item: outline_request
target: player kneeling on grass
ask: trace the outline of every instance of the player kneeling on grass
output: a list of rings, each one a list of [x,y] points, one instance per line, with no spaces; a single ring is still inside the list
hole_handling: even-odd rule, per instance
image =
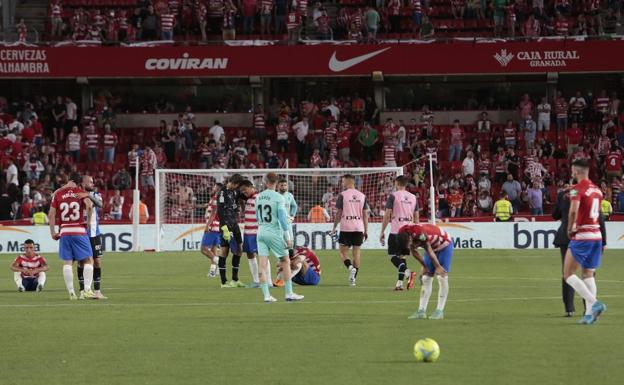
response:
[[[46,281],[46,273],[49,269],[45,258],[35,253],[35,245],[33,240],[27,239],[23,244],[24,253],[16,258],[12,264],[11,269],[14,273],[14,280],[17,286],[19,292],[30,291],[42,291]]]
[[[437,308],[429,318],[432,319],[443,319],[445,303],[448,297],[449,288],[448,279],[454,246],[451,237],[441,228],[435,225],[427,224],[406,225],[400,229],[398,235],[399,243],[402,249],[409,249],[414,257],[420,262],[423,267],[422,274],[422,285],[419,308],[409,319],[427,319],[426,310],[432,291],[433,278],[436,274],[439,285]],[[420,247],[425,248],[425,254],[423,259],[420,255],[417,250]]]
[[[319,284],[321,275],[320,263],[317,257],[313,251],[304,247],[299,247],[294,251],[294,255],[290,258],[291,276],[292,281],[297,284],[306,286],[308,285],[315,286]],[[276,282],[276,286],[283,286],[281,270],[278,270],[278,279]]]
[[[600,214],[600,203],[603,197],[601,190],[589,180],[589,165],[586,160],[580,159],[572,162],[572,176],[578,183],[570,190],[570,207],[568,217],[568,232],[570,243],[564,261],[564,279],[586,302],[585,316],[578,322],[582,324],[593,324],[607,308],[603,303],[597,300],[597,288],[594,275],[596,268],[600,266],[603,245],[599,222]],[[580,265],[582,269],[583,280],[575,274]]]
[[[282,272],[284,283],[286,301],[301,301],[305,296],[295,294],[292,289],[290,261],[288,257],[288,248],[292,247],[293,241],[290,237],[289,226],[284,197],[275,191],[278,178],[275,173],[268,173],[265,177],[266,189],[256,196],[255,207],[256,217],[258,224],[258,233],[257,240],[260,265],[260,281],[265,303],[276,302],[275,298],[270,295],[269,288],[271,278],[268,274],[268,258],[270,253],[278,258]]]

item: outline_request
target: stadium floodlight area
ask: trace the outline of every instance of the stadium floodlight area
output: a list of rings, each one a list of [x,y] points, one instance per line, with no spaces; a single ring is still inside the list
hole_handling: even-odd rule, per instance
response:
[[[366,195],[374,218],[382,211],[387,197],[394,189],[394,181],[397,176],[403,175],[403,169],[399,167],[374,167],[370,168],[307,168],[255,169],[156,169],[155,211],[156,251],[160,251],[163,224],[197,224],[206,222],[206,208],[212,197],[212,190],[216,183],[225,183],[228,177],[234,174],[239,174],[252,181],[259,192],[264,189],[263,177],[269,172],[275,172],[278,176],[288,180],[289,190],[294,196],[299,208],[293,222],[308,222],[308,214],[311,208],[317,205],[322,206],[332,218],[335,211],[335,199],[342,190],[341,175],[350,174],[356,178],[356,187]]]

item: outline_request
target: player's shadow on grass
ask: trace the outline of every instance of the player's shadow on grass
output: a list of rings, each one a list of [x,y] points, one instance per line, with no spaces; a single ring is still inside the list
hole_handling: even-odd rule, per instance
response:
[[[373,361],[369,361],[370,364],[379,364],[390,365],[405,364],[414,365],[415,362],[414,359],[402,359],[400,360],[391,360]]]

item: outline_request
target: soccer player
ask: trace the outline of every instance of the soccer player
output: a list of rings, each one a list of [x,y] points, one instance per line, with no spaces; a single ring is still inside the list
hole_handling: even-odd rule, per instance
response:
[[[247,287],[239,279],[238,275],[242,249],[242,237],[238,223],[239,215],[239,201],[240,197],[239,186],[244,179],[240,174],[233,174],[228,180],[224,188],[220,190],[217,196],[217,212],[220,222],[221,250],[221,256],[219,257],[218,264],[222,288]],[[226,262],[230,249],[232,252],[232,280],[228,282],[226,271]]]
[[[451,237],[441,228],[435,225],[427,224],[404,225],[399,231],[397,236],[399,244],[402,249],[409,249],[414,257],[420,262],[423,267],[422,272],[422,287],[419,308],[409,319],[423,319],[427,318],[426,311],[432,291],[433,277],[436,276],[439,284],[437,309],[431,314],[430,319],[443,319],[444,315],[444,309],[449,290],[448,277],[450,270],[453,251],[454,247]],[[425,251],[424,258],[419,255],[417,248],[422,247]]]
[[[210,279],[216,277],[217,264],[219,260],[218,253],[218,249],[221,243],[219,226],[220,228],[220,222],[217,213],[217,208],[216,199],[219,192],[224,186],[220,183],[215,183],[211,192],[212,197],[206,207],[206,211],[205,215],[206,219],[206,225],[201,244],[201,253],[211,260],[211,264],[207,275]]]
[[[390,231],[388,238],[388,253],[394,266],[398,269],[398,279],[394,291],[403,291],[403,281],[406,274],[408,278],[407,290],[411,289],[414,284],[415,272],[409,272],[405,256],[410,254],[409,249],[401,250],[398,243],[397,234],[402,227],[413,222],[418,223],[419,219],[418,205],[416,197],[405,189],[408,181],[405,176],[400,176],[395,179],[396,191],[389,195],[386,203],[380,237],[380,242],[383,247],[385,240],[385,231],[389,223],[391,224]]]
[[[31,239],[27,239],[23,244],[24,253],[16,258],[12,264],[11,269],[14,273],[14,280],[17,286],[19,292],[30,291],[34,291],[41,292],[44,288],[46,280],[46,273],[49,269],[47,262],[44,257],[36,254],[34,241]]]
[[[244,197],[246,197],[244,216],[243,250],[246,253],[253,281],[250,287],[255,288],[260,288],[258,261],[256,257],[258,249],[257,243],[258,223],[256,218],[255,203],[258,194],[252,182],[248,180],[244,180],[240,185],[240,191]],[[271,276],[269,271],[268,276]]]
[[[73,283],[73,261],[84,261],[84,298],[92,298],[94,294],[91,289],[94,271],[93,266],[92,250],[84,221],[83,214],[86,210],[87,223],[90,223],[93,207],[89,194],[77,186],[83,181],[80,174],[73,172],[69,178],[69,182],[54,192],[49,212],[49,224],[51,237],[55,240],[60,240],[59,251],[59,256],[63,263],[63,275],[66,287],[69,293],[70,300],[77,300]],[[60,232],[56,232],[56,221],[57,211],[59,215]]]
[[[108,299],[101,292],[101,258],[103,254],[102,247],[101,233],[99,226],[99,217],[97,212],[97,208],[103,209],[103,201],[101,195],[94,191],[94,182],[91,176],[85,175],[82,179],[81,187],[88,192],[88,196],[94,206],[90,220],[87,224],[87,231],[90,241],[94,265],[93,272],[93,276],[94,294],[93,299]],[[77,272],[80,290],[79,299],[84,299],[84,262],[78,262]]]
[[[599,223],[600,211],[600,203],[603,196],[600,188],[593,184],[589,178],[589,163],[584,159],[576,159],[572,164],[572,177],[578,182],[570,191],[570,207],[568,217],[568,233],[570,241],[564,262],[564,279],[586,302],[585,316],[578,323],[585,324],[593,324],[606,309],[606,305],[596,299],[597,289],[594,275],[596,270],[600,265],[603,246]],[[583,280],[575,274],[580,265],[582,272]]]
[[[287,249],[292,247],[293,241],[290,237],[289,224],[283,196],[275,191],[278,178],[276,174],[271,172],[265,176],[265,190],[256,196],[255,209],[258,225],[258,234],[257,239],[260,264],[260,279],[262,292],[266,303],[276,302],[275,298],[270,295],[269,286],[271,278],[268,274],[268,260],[270,252],[278,258],[284,282],[286,301],[299,301],[305,298],[301,295],[295,294],[292,289],[290,262]]]
[[[298,206],[292,193],[288,192],[288,179],[282,178],[278,181],[277,190],[285,199],[286,208],[288,215],[289,224],[290,238],[294,240],[292,229],[292,223],[295,217],[298,210]],[[289,250],[289,257],[294,257],[294,251],[292,247]]]
[[[294,255],[291,259],[291,267],[292,281],[300,285],[311,285],[315,286],[319,284],[321,276],[320,262],[315,254],[311,249],[303,247],[298,247],[295,251]]]
[[[344,191],[339,194],[336,203],[336,213],[333,228],[331,232],[333,237],[336,233],[336,228],[340,223],[340,232],[338,237],[340,257],[349,272],[349,283],[352,287],[356,285],[356,280],[360,265],[361,251],[360,249],[363,242],[368,236],[368,225],[369,207],[365,195],[359,191],[355,189],[355,178],[352,174],[347,174],[342,177],[342,183]],[[348,257],[348,252],[351,247],[353,262]]]

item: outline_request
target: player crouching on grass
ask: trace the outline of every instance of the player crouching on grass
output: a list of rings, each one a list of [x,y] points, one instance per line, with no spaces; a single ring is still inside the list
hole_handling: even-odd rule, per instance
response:
[[[319,285],[321,276],[320,262],[313,251],[304,247],[299,247],[294,251],[294,255],[290,258],[290,262],[292,281],[297,284],[307,286],[307,285],[314,286]],[[278,279],[275,283],[276,287],[285,285],[281,279],[281,269],[278,269]]]
[[[422,285],[419,308],[409,319],[427,319],[426,310],[432,292],[433,276],[436,275],[439,285],[437,309],[431,314],[430,319],[444,319],[444,309],[448,296],[449,288],[448,279],[454,246],[451,237],[441,228],[435,225],[427,224],[405,225],[399,230],[398,237],[398,242],[402,249],[409,249],[414,257],[420,262],[423,267],[422,274]],[[425,254],[423,259],[420,255],[417,250],[420,247],[425,248]]]
[[[600,206],[603,196],[601,191],[589,178],[589,163],[585,160],[579,159],[572,162],[572,176],[578,183],[570,190],[570,207],[568,217],[568,232],[570,243],[564,261],[564,279],[586,302],[585,316],[578,322],[582,324],[593,324],[608,307],[596,299],[597,289],[595,278],[595,269],[600,266],[603,246],[599,222],[600,214]],[[575,274],[580,265],[582,269],[582,279]]]
[[[35,253],[35,245],[33,240],[27,239],[23,244],[24,253],[16,258],[12,264],[11,269],[14,273],[14,280],[17,286],[19,292],[30,291],[35,291],[39,292],[43,290],[46,280],[46,273],[49,269],[45,258]]]

